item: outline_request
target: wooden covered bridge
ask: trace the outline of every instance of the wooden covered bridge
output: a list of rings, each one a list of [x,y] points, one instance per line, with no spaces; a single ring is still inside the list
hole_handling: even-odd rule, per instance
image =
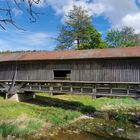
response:
[[[55,51],[47,52],[28,52],[16,53],[0,54],[0,94],[5,93],[6,97],[9,98],[18,93],[23,94],[27,93],[31,93],[40,91],[52,93],[59,93],[82,94],[87,94],[93,96],[121,96],[140,97],[140,46],[136,47],[124,48],[117,48],[86,50]]]

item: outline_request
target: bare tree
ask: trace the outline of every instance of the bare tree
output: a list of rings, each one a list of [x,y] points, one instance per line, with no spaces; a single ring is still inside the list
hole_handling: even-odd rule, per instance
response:
[[[33,9],[34,4],[35,5],[36,5],[40,4],[42,0],[6,0],[4,1],[6,5],[7,6],[1,7],[0,5],[0,27],[5,30],[6,29],[5,26],[7,24],[12,24],[14,26],[18,29],[24,30],[23,29],[16,25],[16,21],[13,19],[13,15],[12,8],[10,5],[12,4],[10,3],[15,4],[13,5],[21,10],[24,10],[22,9],[24,4],[25,7],[23,8],[26,8],[27,13],[29,14],[29,18],[31,22],[36,22],[36,18],[37,19],[39,14],[42,14],[37,12]]]

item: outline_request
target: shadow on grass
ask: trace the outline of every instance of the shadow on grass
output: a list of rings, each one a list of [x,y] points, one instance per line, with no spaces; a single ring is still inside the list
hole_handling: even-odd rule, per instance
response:
[[[0,92],[0,97],[4,99],[5,99],[5,93]]]
[[[75,101],[68,101],[61,99],[53,98],[49,97],[39,96],[37,94],[36,99],[33,99],[25,102],[28,103],[33,104],[45,107],[59,107],[63,109],[73,110],[74,111],[78,111],[84,114],[89,114],[89,115],[93,114],[96,110],[95,108],[91,106],[87,106],[79,102]]]

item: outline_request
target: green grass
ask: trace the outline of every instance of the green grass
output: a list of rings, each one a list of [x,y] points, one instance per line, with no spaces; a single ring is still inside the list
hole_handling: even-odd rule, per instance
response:
[[[109,98],[105,97],[94,99],[93,99],[89,96],[85,96],[69,95],[58,95],[56,96],[52,96],[51,98],[64,100],[67,101],[77,102],[81,103],[86,106],[91,106],[95,108],[95,109],[100,111],[117,110],[125,110],[127,111],[132,109],[130,108],[133,108],[133,112],[136,111],[140,111],[140,101],[138,100],[136,100],[132,98]],[[50,97],[45,93],[38,93],[37,95],[45,96],[46,98],[46,96]]]
[[[44,93],[37,93],[37,99],[26,103],[24,102],[17,102],[6,100],[0,97],[0,138],[5,137],[9,135],[13,135],[18,137],[27,135],[42,128],[45,124],[50,123],[57,126],[68,124],[71,120],[80,116],[83,114],[87,114],[94,113],[95,110],[104,111],[110,111],[115,110],[116,112],[120,111],[124,113],[136,113],[134,114],[140,113],[140,101],[135,100],[130,98],[104,98],[92,99],[91,97],[87,96],[65,95],[49,96],[48,94]]]
[[[3,136],[13,135],[17,136],[24,135],[24,136],[29,134],[30,133],[39,129],[46,123],[49,122],[53,124],[54,125],[62,125],[67,123],[75,118],[80,116],[81,114],[80,112],[76,111],[67,110],[57,107],[41,106],[27,103],[17,102],[5,100],[0,97],[0,137]]]

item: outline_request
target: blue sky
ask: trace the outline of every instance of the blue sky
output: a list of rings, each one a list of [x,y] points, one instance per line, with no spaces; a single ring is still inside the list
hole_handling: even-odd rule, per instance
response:
[[[89,10],[89,15],[93,15],[93,19],[92,23],[95,28],[102,34],[103,38],[105,38],[107,31],[112,28],[120,28],[124,26],[130,26],[134,28],[137,33],[140,33],[140,0],[42,0],[39,5],[34,5],[33,9],[40,12],[44,15],[40,15],[38,20],[34,23],[30,22],[28,13],[26,11],[27,4],[26,3],[19,9],[13,4],[12,0],[7,0],[10,4],[12,11],[13,16],[16,21],[16,23],[19,27],[23,27],[26,31],[17,30],[16,28],[11,25],[5,25],[6,31],[5,31],[0,28],[0,51],[4,51],[9,50],[14,51],[19,50],[17,51],[24,50],[53,50],[57,44],[53,38],[57,37],[59,28],[64,22],[65,16],[74,5],[81,6]],[[0,8],[3,8],[6,0],[0,0]],[[0,19],[3,16],[0,12]]]

